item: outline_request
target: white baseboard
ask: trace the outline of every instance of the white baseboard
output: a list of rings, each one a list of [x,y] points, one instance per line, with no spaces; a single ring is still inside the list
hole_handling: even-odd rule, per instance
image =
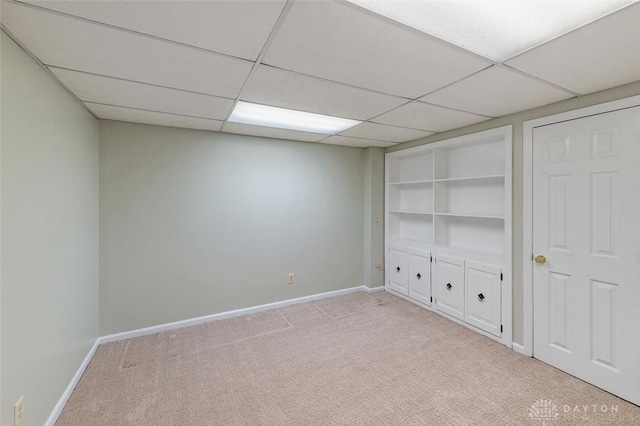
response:
[[[513,343],[512,345],[512,349],[516,352],[526,356],[530,357],[533,355],[527,351],[524,346],[516,343]]]
[[[368,287],[364,286],[363,289],[366,293],[373,293],[383,291],[385,290],[385,286],[373,287]]]
[[[98,339],[100,344],[107,343],[148,335],[170,330],[191,326],[200,324],[234,317],[302,303],[363,291],[372,290],[362,286],[358,286],[345,289],[333,291],[276,302],[214,314],[150,327],[124,332],[103,336]]]
[[[96,351],[100,343],[98,338],[94,343],[78,369],[65,390],[45,423],[45,426],[54,426],[58,419],[72,393],[75,388]]]

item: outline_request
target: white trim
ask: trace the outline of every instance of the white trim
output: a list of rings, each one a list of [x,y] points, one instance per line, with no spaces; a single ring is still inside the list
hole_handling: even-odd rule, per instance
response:
[[[524,347],[524,346],[517,343],[513,343],[512,345],[512,349],[516,352],[526,356],[531,357],[532,355],[532,354],[527,352]]]
[[[372,288],[364,286],[363,289],[364,292],[369,293],[369,294],[378,292],[385,291],[385,286],[372,287]]]
[[[307,296],[250,307],[184,320],[159,325],[140,329],[103,336],[98,339],[100,344],[108,343],[157,333],[200,324],[264,311],[317,300],[339,296],[362,291],[366,291],[366,286],[357,286],[349,288],[338,290]]]
[[[533,272],[532,268],[533,240],[533,186],[533,132],[534,128],[561,122],[614,111],[633,107],[640,106],[640,95],[631,97],[592,106],[523,122],[523,260],[523,311],[524,353],[533,356]]]
[[[100,338],[96,339],[96,340],[68,385],[45,423],[45,426],[54,426],[57,421],[73,391],[77,385],[79,381],[101,342],[100,343]]]

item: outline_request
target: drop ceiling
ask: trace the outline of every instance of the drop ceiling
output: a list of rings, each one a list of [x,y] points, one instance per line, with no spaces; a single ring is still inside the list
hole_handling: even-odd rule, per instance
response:
[[[424,3],[420,13],[429,18],[427,28],[376,14],[380,1],[289,0],[227,1],[24,1],[2,0],[2,29],[49,69],[51,73],[98,118],[355,147],[384,147],[640,80],[640,4],[632,0],[602,0],[607,16],[573,25],[552,36],[512,47],[498,43],[516,33],[510,28],[487,35],[476,11],[477,25],[466,24],[452,13],[464,9],[466,0],[436,0]],[[237,102],[241,101],[351,119],[363,122],[334,136],[228,122],[228,118]],[[540,1],[546,5],[545,16],[554,16],[554,3]],[[456,25],[464,25],[469,34],[455,33]],[[494,54],[487,46],[493,45],[502,48]],[[570,0],[557,2],[566,10]],[[452,27],[454,37],[442,31]],[[483,32],[474,39],[474,27]],[[546,24],[539,19],[533,26]],[[495,6],[499,1],[485,0]]]

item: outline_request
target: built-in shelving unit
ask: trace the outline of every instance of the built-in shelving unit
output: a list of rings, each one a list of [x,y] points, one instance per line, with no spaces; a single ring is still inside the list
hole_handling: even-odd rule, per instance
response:
[[[490,324],[483,328],[479,313],[485,311],[490,299],[494,310],[499,309],[500,313],[492,312],[488,321],[511,319],[511,285],[510,281],[511,259],[511,126],[500,128],[387,154],[386,159],[386,234],[387,257],[386,284],[388,289],[462,322],[468,323],[510,344],[511,323],[506,337],[503,324]],[[415,262],[423,257],[429,252],[429,263],[437,263],[439,257],[444,258],[442,268],[431,267],[432,299],[438,299],[437,270],[444,278],[456,268],[455,275],[465,290],[464,277],[468,275],[473,278],[473,288],[482,288],[480,268],[485,264],[488,278],[498,270],[502,285],[499,295],[484,293],[496,291],[495,283],[487,286],[480,297],[461,293],[451,298],[451,291],[444,282],[442,303],[425,303],[425,291],[411,292],[411,276],[403,277],[408,268],[393,264],[407,256]],[[455,308],[446,303],[447,296],[462,305]],[[465,321],[466,311],[473,312],[473,321]],[[466,272],[467,265],[474,265],[472,273]],[[508,290],[504,284],[505,275],[509,278]],[[399,283],[409,283],[405,292]],[[410,269],[414,270],[419,267],[414,264]],[[421,294],[417,300],[412,294]],[[419,285],[426,285],[423,278]]]

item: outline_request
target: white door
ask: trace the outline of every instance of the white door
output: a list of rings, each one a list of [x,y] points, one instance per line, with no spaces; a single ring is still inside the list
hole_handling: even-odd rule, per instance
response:
[[[408,295],[408,256],[405,250],[396,247],[390,247],[390,255],[391,263],[389,266],[389,288],[403,295]]]
[[[408,292],[408,296],[430,307],[431,304],[431,272],[430,253],[409,253],[409,261]]]
[[[623,110],[536,128],[533,141],[533,253],[537,258],[533,265],[534,307],[534,356],[539,359],[636,404],[640,403],[640,107]]]
[[[438,256],[435,264],[436,268],[435,281],[437,290],[436,303],[436,309],[460,320],[464,320],[464,261],[460,259]]]

